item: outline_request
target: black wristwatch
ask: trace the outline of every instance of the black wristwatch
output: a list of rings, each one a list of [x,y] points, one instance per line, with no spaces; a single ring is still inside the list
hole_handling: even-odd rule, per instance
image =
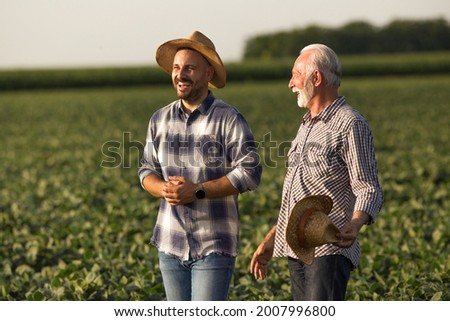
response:
[[[204,199],[206,195],[206,194],[201,183],[200,182],[197,186],[197,191],[196,189],[195,195],[197,199]]]

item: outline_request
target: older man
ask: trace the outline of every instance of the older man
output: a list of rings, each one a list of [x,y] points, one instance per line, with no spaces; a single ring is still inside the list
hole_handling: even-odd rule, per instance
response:
[[[313,44],[304,48],[294,63],[289,87],[297,96],[297,102],[300,107],[309,109],[305,115],[288,154],[288,167],[282,194],[282,202],[277,223],[268,233],[255,252],[251,261],[250,269],[257,279],[265,279],[268,261],[273,257],[288,257],[292,294],[295,300],[344,300],[351,270],[358,265],[360,254],[358,235],[363,225],[372,224],[383,203],[383,196],[379,182],[372,135],[368,124],[361,114],[354,110],[338,92],[341,75],[341,66],[338,58],[333,50],[323,44]],[[331,220],[340,230],[336,236],[339,241],[333,244],[321,245],[315,249],[315,257],[312,264],[302,262],[286,242],[286,231],[290,215],[294,207],[301,199],[315,195],[324,195],[331,198],[333,207],[329,216]]]

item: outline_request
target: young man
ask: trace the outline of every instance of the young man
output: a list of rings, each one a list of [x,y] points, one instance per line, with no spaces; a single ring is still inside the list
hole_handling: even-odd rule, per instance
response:
[[[337,94],[341,76],[341,66],[338,58],[334,51],[325,45],[316,44],[304,47],[294,64],[289,87],[297,96],[297,102],[300,107],[309,109],[305,115],[288,154],[288,167],[282,194],[282,202],[277,223],[266,236],[255,252],[251,261],[250,269],[257,279],[265,279],[268,261],[273,257],[288,257],[292,293],[294,300],[344,300],[350,273],[358,264],[360,255],[360,248],[357,236],[363,224],[372,224],[383,203],[383,195],[378,179],[378,173],[371,131],[365,119],[347,103],[344,97]],[[335,235],[339,241],[333,244],[326,244],[315,248],[315,257],[311,265],[302,262],[286,242],[286,231],[290,215],[295,205],[301,200],[316,195],[324,195],[331,198],[333,206],[329,216],[331,220],[341,231]]]
[[[157,63],[171,76],[178,99],[154,113],[149,122],[145,149],[138,173],[143,187],[153,196],[162,198],[151,241],[159,250],[160,264],[167,300],[226,300],[237,254],[239,229],[238,194],[255,189],[259,185],[262,169],[251,130],[241,113],[234,107],[216,98],[208,88],[222,88],[226,82],[225,69],[212,41],[196,30],[188,38],[171,40],[161,45],[156,52]]]

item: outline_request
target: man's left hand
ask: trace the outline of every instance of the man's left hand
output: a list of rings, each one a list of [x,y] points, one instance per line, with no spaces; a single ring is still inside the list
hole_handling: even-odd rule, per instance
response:
[[[336,235],[340,241],[335,244],[342,248],[348,248],[352,246],[356,239],[360,230],[369,219],[369,215],[361,211],[356,211],[353,215],[351,221],[346,224],[341,228],[340,232]]]
[[[195,192],[196,187],[194,183],[186,178],[181,176],[171,176],[168,181],[163,188],[163,196],[167,201],[170,205],[174,206],[179,205],[184,205],[196,201]]]

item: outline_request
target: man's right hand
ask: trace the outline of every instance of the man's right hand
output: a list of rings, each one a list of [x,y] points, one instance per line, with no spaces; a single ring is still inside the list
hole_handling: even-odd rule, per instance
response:
[[[273,256],[276,224],[272,229],[267,235],[258,247],[254,253],[250,265],[250,271],[254,276],[258,280],[264,280],[267,275],[267,267],[268,263]]]

